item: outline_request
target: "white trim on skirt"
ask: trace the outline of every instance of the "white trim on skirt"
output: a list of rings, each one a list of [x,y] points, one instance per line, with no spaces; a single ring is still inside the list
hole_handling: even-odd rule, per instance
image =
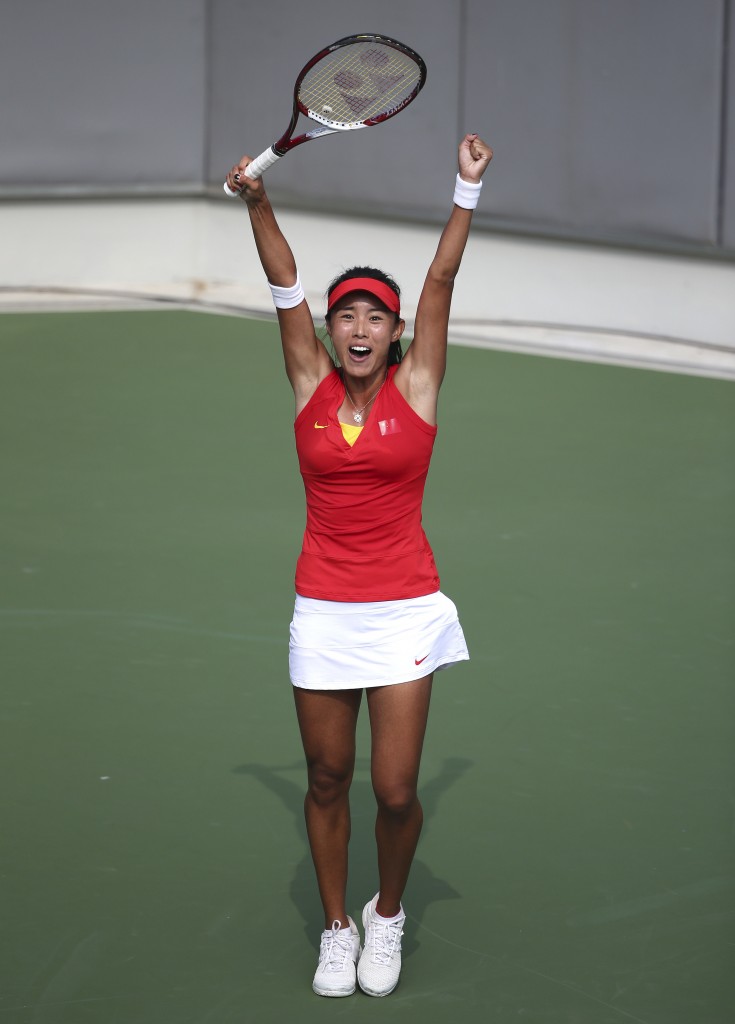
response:
[[[357,689],[374,686],[391,685],[418,679],[461,661],[470,660],[455,604],[440,591],[423,597],[386,602],[334,602],[296,596],[293,620],[290,627],[289,668],[291,681],[295,687],[317,690]]]

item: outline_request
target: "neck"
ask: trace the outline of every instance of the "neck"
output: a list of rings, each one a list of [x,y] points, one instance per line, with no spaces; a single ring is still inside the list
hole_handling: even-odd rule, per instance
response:
[[[367,401],[380,387],[387,377],[388,367],[384,366],[369,377],[361,377],[355,378],[349,374],[342,368],[341,373],[343,382],[349,393],[358,405],[363,401]]]
[[[383,370],[384,375],[377,383],[373,380],[372,386],[363,390],[355,395],[351,390],[351,386],[345,373],[343,380],[347,399],[352,407],[352,416],[355,424],[362,424],[369,413],[370,408],[380,392],[387,377],[388,370],[387,366]]]

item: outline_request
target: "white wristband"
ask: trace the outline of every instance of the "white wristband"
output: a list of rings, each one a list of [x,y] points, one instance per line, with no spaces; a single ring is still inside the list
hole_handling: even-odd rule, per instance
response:
[[[474,183],[470,183],[465,181],[457,174],[453,199],[454,204],[462,208],[471,210],[476,209],[482,187],[482,182]]]
[[[294,285],[287,287],[277,286],[268,282],[272,295],[274,304],[277,309],[287,309],[297,307],[305,298],[305,294],[297,271],[296,281]]]

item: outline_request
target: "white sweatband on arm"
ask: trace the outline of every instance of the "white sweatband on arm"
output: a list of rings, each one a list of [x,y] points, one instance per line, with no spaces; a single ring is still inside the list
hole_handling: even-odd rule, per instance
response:
[[[462,208],[471,210],[476,209],[482,187],[482,182],[476,183],[470,183],[465,181],[457,174],[454,194],[453,199],[454,204]]]
[[[287,287],[277,286],[268,282],[272,295],[274,304],[277,309],[288,309],[298,306],[305,298],[305,294],[297,271],[296,281],[294,285]]]

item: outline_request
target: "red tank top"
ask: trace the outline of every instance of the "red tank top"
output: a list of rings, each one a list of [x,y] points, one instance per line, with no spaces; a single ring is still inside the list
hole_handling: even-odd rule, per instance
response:
[[[344,385],[336,370],[323,380],[295,422],[296,447],[306,494],[307,516],[303,545],[296,567],[296,592],[305,597],[343,602],[384,601],[424,596],[439,590],[439,579],[431,550],[421,524],[422,499],[437,428],[423,421],[400,394],[393,380],[397,367],[391,367],[363,430],[352,447],[345,440],[336,414],[345,397]]]

